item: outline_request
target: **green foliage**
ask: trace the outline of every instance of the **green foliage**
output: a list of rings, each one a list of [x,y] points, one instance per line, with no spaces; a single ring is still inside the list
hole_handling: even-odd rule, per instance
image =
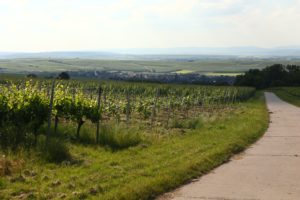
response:
[[[193,179],[202,175],[229,160],[233,154],[245,148],[259,138],[264,132],[268,125],[268,113],[262,96],[260,94],[259,98],[234,105],[232,109],[226,113],[214,113],[219,117],[214,121],[205,121],[201,128],[189,131],[187,130],[185,136],[173,134],[176,130],[169,129],[171,137],[159,137],[158,141],[155,139],[146,145],[141,145],[120,151],[111,151],[105,148],[88,145],[81,145],[77,143],[70,144],[70,150],[72,155],[76,155],[76,159],[83,160],[82,164],[76,165],[57,165],[41,162],[34,157],[24,158],[26,163],[26,169],[35,171],[37,175],[33,177],[25,177],[27,181],[21,182],[10,182],[10,177],[4,178],[6,181],[6,187],[0,190],[0,199],[4,200],[9,199],[18,198],[22,194],[31,194],[35,195],[37,199],[78,199],[83,196],[89,199],[101,199],[105,200],[126,199],[134,200],[141,199],[155,199],[155,197],[164,192],[169,191]],[[82,130],[82,136],[85,132],[85,128],[89,127],[87,122]],[[55,183],[61,183],[60,185],[52,186]]]
[[[255,87],[258,89],[262,89],[271,87],[286,86],[295,86],[300,85],[300,66],[292,65],[288,65],[276,64],[265,68],[261,70],[256,69],[252,69],[247,72],[243,75],[238,76],[236,80],[235,85],[242,86],[248,86]]]
[[[209,87],[190,85],[171,85],[115,83],[105,84],[102,85],[105,98],[100,96],[100,110],[97,103],[98,95],[99,83],[93,82],[63,81],[57,81],[54,90],[53,114],[55,121],[55,132],[58,124],[62,121],[72,121],[77,124],[76,136],[79,141],[80,133],[83,126],[88,121],[95,125],[102,117],[109,120],[113,119],[120,124],[124,118],[129,119],[131,115],[138,115],[140,121],[146,121],[150,118],[153,126],[158,110],[168,110],[173,113],[179,112],[184,109],[188,111],[200,106],[205,107],[209,107],[213,105],[219,105],[226,106],[229,104],[249,99],[255,92],[254,88],[238,87]],[[44,134],[45,132],[39,131],[46,122],[48,117],[51,85],[51,81],[30,80],[30,81],[21,81],[7,82],[0,86],[0,136],[2,140],[1,144],[5,146],[11,145],[16,146],[26,144],[26,146],[31,146],[32,133],[34,136],[34,144],[39,134]],[[192,125],[185,125],[186,128]],[[4,141],[9,141],[6,145]],[[11,126],[11,129],[6,126]]]

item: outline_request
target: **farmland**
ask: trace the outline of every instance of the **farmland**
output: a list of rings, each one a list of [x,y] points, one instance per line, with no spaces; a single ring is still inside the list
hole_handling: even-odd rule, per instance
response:
[[[71,199],[149,199],[223,163],[233,154],[240,151],[260,137],[267,125],[267,114],[263,97],[252,88],[242,87],[220,87],[189,85],[177,85],[113,82],[82,81],[16,80],[2,80],[0,102],[1,100],[1,151],[4,156],[1,160],[0,199],[21,198],[54,199],[60,198]],[[192,162],[190,156],[195,158]]]
[[[23,141],[28,137],[24,131],[28,129],[32,131],[36,143],[38,131],[41,127],[53,113],[55,120],[55,132],[59,121],[64,120],[69,120],[77,124],[77,139],[80,139],[80,130],[83,124],[87,121],[98,126],[100,120],[106,123],[110,122],[118,124],[125,122],[128,127],[132,123],[138,123],[151,128],[159,126],[169,128],[171,123],[180,123],[174,126],[183,126],[180,121],[187,120],[192,120],[196,117],[200,109],[222,109],[233,103],[246,100],[253,96],[255,92],[253,88],[214,87],[192,86],[178,86],[147,84],[124,84],[120,83],[98,84],[95,82],[86,82],[82,84],[77,81],[70,82],[28,81],[22,81],[15,83],[5,82],[1,88],[1,124],[11,124],[22,130],[16,130],[21,134],[11,141],[16,141],[15,145]],[[4,133],[1,142],[10,141],[8,132],[7,137]],[[97,132],[97,144],[100,137]]]
[[[73,1],[0,0],[0,27],[1,32],[0,59],[0,200],[179,200],[202,199],[299,199],[300,195],[300,144],[300,123],[300,54],[299,19],[300,1],[247,1],[219,0],[213,1],[181,0],[171,1],[127,0],[99,1],[95,0]]]
[[[242,73],[250,69],[261,69],[267,66],[275,63],[290,64],[300,64],[300,60],[298,58],[280,57],[271,58],[247,57],[220,57],[215,58],[205,57],[189,56],[182,58],[178,57],[156,57],[151,59],[147,57],[136,58],[132,60],[128,59],[124,60],[92,59],[72,58],[67,59],[59,58],[34,58],[4,59],[0,59],[0,72],[18,74],[25,74],[34,72],[43,74],[52,72],[69,71],[121,71],[161,73],[169,73],[178,71],[185,72],[191,72],[203,74],[215,72],[224,73]]]

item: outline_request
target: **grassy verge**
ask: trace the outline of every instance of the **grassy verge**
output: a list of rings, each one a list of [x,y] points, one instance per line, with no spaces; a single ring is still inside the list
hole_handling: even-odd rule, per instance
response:
[[[296,106],[300,107],[300,96],[296,95],[292,92],[293,91],[298,90],[297,93],[300,92],[300,88],[293,88],[283,87],[281,88],[274,88],[270,89],[270,91],[275,93],[278,97],[285,101],[290,103]],[[293,90],[291,91],[289,90]]]
[[[107,200],[118,199],[151,199],[188,181],[203,174],[225,162],[234,154],[241,151],[262,136],[268,125],[268,116],[263,96],[259,94],[255,99],[239,104],[233,112],[210,122],[205,123],[200,127],[180,135],[176,135],[157,140],[149,144],[145,144],[118,151],[114,151],[97,146],[89,145],[70,144],[70,150],[72,154],[78,161],[73,163],[65,162],[59,165],[46,163],[31,157],[25,158],[25,167],[18,173],[10,177],[0,178],[0,199],[24,198],[33,199],[101,199]]]

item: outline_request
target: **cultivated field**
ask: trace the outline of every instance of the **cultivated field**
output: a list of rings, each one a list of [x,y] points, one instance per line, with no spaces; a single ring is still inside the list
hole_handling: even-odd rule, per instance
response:
[[[0,161],[0,199],[18,198],[37,199],[149,199],[223,163],[233,154],[240,151],[261,136],[267,126],[267,114],[263,97],[252,88],[240,87],[207,87],[191,85],[171,85],[106,82],[101,83],[90,81],[20,81],[2,80],[0,100],[1,123],[0,136],[2,157]]]
[[[144,72],[162,72],[169,73],[173,72],[186,73],[215,73],[242,73],[250,69],[261,69],[267,66],[275,63],[290,64],[300,64],[300,59],[294,58],[241,58],[237,57],[205,58],[194,56],[190,56],[184,59],[182,58],[168,58],[170,59],[163,58],[154,60],[149,58],[132,60],[111,60],[89,59],[66,59],[42,58],[32,59],[34,58],[26,59],[0,59],[0,72],[11,73],[25,73],[35,72],[44,73],[66,71],[92,71],[96,70],[103,71],[121,71]]]

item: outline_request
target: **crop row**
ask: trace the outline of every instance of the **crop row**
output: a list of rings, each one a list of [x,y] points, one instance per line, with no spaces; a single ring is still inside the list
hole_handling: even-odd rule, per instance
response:
[[[51,124],[54,120],[54,128],[56,132],[59,121],[64,120],[72,121],[77,124],[77,137],[79,138],[82,125],[87,121],[96,125],[99,132],[99,124],[101,120],[114,120],[118,123],[123,122],[130,123],[132,116],[141,121],[150,120],[152,127],[155,123],[157,114],[160,110],[168,113],[168,119],[172,113],[175,114],[180,110],[187,112],[197,107],[206,107],[216,105],[222,106],[249,99],[255,92],[254,88],[240,87],[218,87],[163,85],[153,84],[132,84],[128,83],[120,84],[108,83],[104,84],[94,83],[67,82],[59,81],[52,83],[48,81],[25,81],[16,83],[8,82],[4,84],[0,85],[0,125],[2,129],[8,125],[12,125],[15,129],[16,136],[14,141],[10,141],[6,134],[0,135],[2,141],[9,143],[20,144],[26,137],[26,133],[30,133],[34,135],[36,141],[40,128],[48,121],[49,129]]]

